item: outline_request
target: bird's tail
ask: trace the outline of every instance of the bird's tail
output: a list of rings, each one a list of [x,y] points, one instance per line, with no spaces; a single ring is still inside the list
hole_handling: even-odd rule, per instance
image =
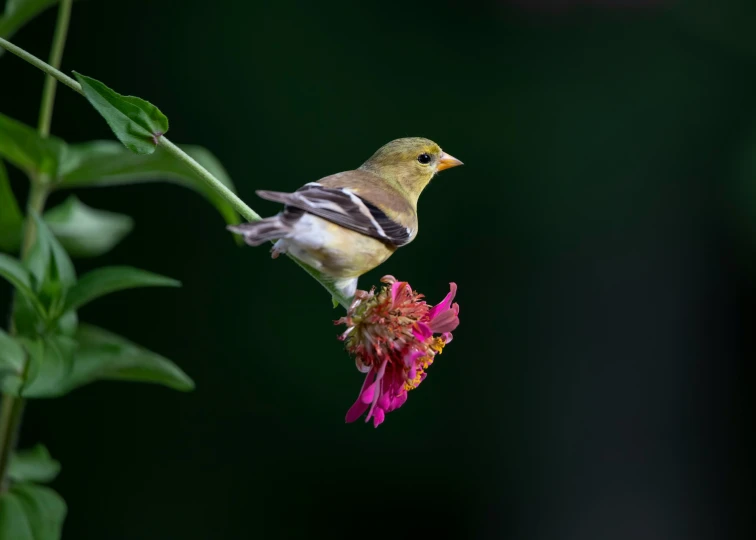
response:
[[[227,229],[235,233],[242,235],[246,244],[253,246],[258,246],[266,242],[280,239],[289,236],[293,231],[292,223],[289,220],[283,219],[281,214],[270,217],[258,221],[236,225],[228,226]]]

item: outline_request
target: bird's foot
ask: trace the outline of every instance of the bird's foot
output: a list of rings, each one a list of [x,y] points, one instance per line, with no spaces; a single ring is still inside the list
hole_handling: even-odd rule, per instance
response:
[[[288,253],[287,246],[282,238],[275,242],[275,243],[271,249],[271,258],[274,259],[278,258],[282,254]]]
[[[370,293],[368,291],[356,289],[355,291],[353,299],[349,307],[348,312],[353,313],[356,308],[364,301],[370,297]]]

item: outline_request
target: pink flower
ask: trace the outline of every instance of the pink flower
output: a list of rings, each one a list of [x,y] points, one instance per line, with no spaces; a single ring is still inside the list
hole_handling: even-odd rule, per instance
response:
[[[457,287],[455,283],[450,283],[450,291],[442,302],[432,307],[422,300],[423,296],[413,291],[407,282],[400,282],[391,276],[385,276],[380,280],[386,284],[377,295],[374,288],[369,292],[361,291],[345,317],[338,320],[335,324],[347,324],[347,329],[340,337],[346,344],[347,350],[354,356],[358,370],[367,374],[358,398],[346,414],[346,422],[353,422],[367,411],[366,423],[372,418],[375,428],[383,422],[386,414],[402,406],[407,399],[409,391],[417,388],[427,375],[426,371],[435,358],[452,339],[452,332],[459,324],[459,305],[453,302]]]

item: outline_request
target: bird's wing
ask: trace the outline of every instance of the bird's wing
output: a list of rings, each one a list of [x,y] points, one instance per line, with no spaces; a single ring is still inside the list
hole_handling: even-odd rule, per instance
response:
[[[347,228],[396,246],[406,245],[412,239],[411,230],[392,219],[376,206],[357,195],[351,190],[347,188],[328,188],[316,183],[309,183],[293,193],[288,193],[268,191],[257,191],[258,196],[265,199],[285,204],[305,211]]]

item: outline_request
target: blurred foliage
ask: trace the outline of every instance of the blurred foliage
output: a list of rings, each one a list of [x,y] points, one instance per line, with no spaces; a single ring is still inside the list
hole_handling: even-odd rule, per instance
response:
[[[4,12],[0,16],[0,37],[8,39],[12,37],[21,27],[43,11],[58,2],[58,0],[6,0]],[[0,57],[6,51],[0,49]]]

